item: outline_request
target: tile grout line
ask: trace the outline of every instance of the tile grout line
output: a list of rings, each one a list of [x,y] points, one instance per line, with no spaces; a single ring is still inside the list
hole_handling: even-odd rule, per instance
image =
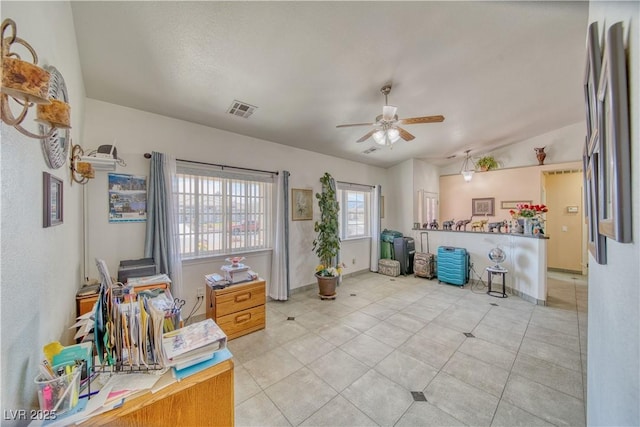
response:
[[[490,425],[492,425],[495,419],[496,413],[497,415],[498,408],[503,400],[505,391],[510,380],[515,362],[520,352],[520,350],[533,315],[534,310],[532,310],[528,320],[527,325],[521,339],[516,352],[516,356],[513,362],[510,367],[506,381],[499,398],[498,404],[496,408],[492,417]],[[538,418],[543,419],[536,415],[529,412],[510,402],[506,402]]]

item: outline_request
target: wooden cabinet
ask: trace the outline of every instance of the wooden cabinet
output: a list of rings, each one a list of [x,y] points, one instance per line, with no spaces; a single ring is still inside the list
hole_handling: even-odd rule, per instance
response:
[[[265,310],[266,293],[265,288],[266,284],[265,280],[259,280],[233,285],[223,289],[215,290],[209,287],[206,296],[206,317],[214,320],[226,334],[229,340],[233,339],[264,328],[266,323]]]
[[[234,426],[234,365],[232,360],[228,360],[174,383],[154,393],[146,393],[136,398],[126,400],[122,407],[104,413],[91,418],[80,425],[87,426],[171,426]]]
[[[98,298],[98,294],[94,294],[87,296],[77,296],[76,299],[77,316],[80,316],[90,311],[93,307]],[[167,289],[170,285],[167,283],[161,283],[159,284],[154,284],[138,286],[134,288],[137,293],[144,290],[159,289]]]

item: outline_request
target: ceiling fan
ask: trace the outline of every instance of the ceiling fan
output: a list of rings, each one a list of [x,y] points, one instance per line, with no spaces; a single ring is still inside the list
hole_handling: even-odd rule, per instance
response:
[[[391,90],[391,84],[382,87],[380,91],[385,97],[385,103],[382,114],[377,116],[374,123],[361,123],[337,125],[336,128],[360,126],[375,126],[376,128],[372,130],[357,140],[358,144],[372,137],[377,144],[382,145],[390,146],[401,138],[409,142],[416,137],[396,124],[406,125],[428,123],[436,123],[444,121],[444,116],[440,115],[399,119],[396,113],[397,107],[388,104],[388,96]]]

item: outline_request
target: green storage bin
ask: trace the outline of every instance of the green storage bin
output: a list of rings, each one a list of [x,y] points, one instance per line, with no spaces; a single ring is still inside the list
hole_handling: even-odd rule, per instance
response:
[[[393,242],[396,237],[402,237],[403,235],[400,231],[389,230],[385,229],[381,234],[381,259],[394,259],[394,255]]]

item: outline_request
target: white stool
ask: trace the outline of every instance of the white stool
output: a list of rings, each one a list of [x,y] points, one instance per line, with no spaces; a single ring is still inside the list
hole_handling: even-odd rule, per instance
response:
[[[487,267],[486,270],[488,274],[488,289],[487,294],[494,297],[503,298],[507,298],[506,289],[506,275],[509,270],[496,266],[494,267]],[[502,275],[502,292],[492,290],[492,279],[493,275]]]

